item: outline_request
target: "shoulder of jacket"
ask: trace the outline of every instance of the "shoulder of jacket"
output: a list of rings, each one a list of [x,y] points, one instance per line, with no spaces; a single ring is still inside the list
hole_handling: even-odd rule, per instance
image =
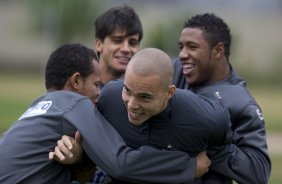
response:
[[[53,103],[55,103],[57,107],[62,108],[60,109],[68,110],[73,108],[76,104],[82,100],[88,101],[92,103],[88,97],[80,95],[80,94],[74,92],[68,91],[59,91],[55,92],[51,92],[54,94],[50,94],[51,99],[53,99]]]
[[[220,85],[216,87],[212,90],[214,96],[223,102],[223,103],[227,108],[228,106],[229,111],[233,113],[238,114],[244,110],[246,108],[251,105],[259,107],[258,106],[258,105],[246,87],[245,87],[241,85],[237,84],[235,85]]]

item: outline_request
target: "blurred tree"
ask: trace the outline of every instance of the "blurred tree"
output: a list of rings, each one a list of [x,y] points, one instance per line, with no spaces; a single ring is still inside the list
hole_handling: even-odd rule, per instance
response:
[[[178,18],[168,22],[158,21],[157,20],[153,27],[152,28],[148,33],[146,36],[148,41],[147,40],[147,45],[150,47],[154,47],[159,48],[165,51],[173,58],[178,56],[179,49],[178,48],[178,41],[181,29],[182,29],[183,22],[184,21]]]
[[[93,33],[94,22],[96,18],[99,13],[98,9],[99,10],[103,4],[99,3],[95,0],[33,0],[29,0],[30,13],[31,15],[33,25],[38,32],[42,34],[45,38],[54,40],[54,41],[59,43],[63,42],[70,41],[74,38],[82,38],[86,35]]]

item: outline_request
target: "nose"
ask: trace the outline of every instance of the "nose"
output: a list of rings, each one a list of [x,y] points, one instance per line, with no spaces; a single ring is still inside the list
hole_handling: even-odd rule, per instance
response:
[[[138,108],[138,102],[134,96],[130,96],[127,101],[127,108],[130,109],[134,109]]]
[[[100,87],[97,87],[97,96],[101,95],[100,94],[100,90],[101,91]]]
[[[179,58],[182,60],[189,57],[189,55],[188,50],[187,52],[184,48],[180,50],[179,54]]]
[[[96,89],[94,93],[96,95],[92,98],[94,98],[93,100],[96,104],[100,95],[100,88],[98,87],[96,87]]]
[[[125,41],[122,43],[121,50],[124,52],[130,52],[130,46],[128,42],[129,41]]]

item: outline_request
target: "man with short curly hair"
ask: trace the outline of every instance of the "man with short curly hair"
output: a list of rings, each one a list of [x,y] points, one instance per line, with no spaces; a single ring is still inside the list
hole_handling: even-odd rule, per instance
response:
[[[233,142],[221,148],[212,148],[207,152],[212,160],[211,171],[202,178],[205,183],[211,182],[222,183],[232,183],[232,179],[239,183],[257,184],[258,183],[267,183],[271,172],[271,162],[269,156],[267,145],[265,124],[260,107],[256,102],[246,87],[246,82],[238,76],[235,70],[230,63],[229,60],[231,41],[231,36],[229,27],[221,18],[213,14],[207,13],[193,16],[185,22],[179,38],[179,59],[174,59],[174,82],[177,87],[188,89],[200,95],[206,95],[215,97],[221,100],[228,108],[231,120],[233,133]]]

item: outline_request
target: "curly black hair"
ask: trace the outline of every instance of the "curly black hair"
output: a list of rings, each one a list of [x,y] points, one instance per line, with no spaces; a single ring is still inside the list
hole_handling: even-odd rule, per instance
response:
[[[91,49],[81,44],[76,43],[72,44],[68,43],[61,46],[52,52],[47,63],[45,71],[45,86],[47,90],[53,88],[57,90],[62,90],[68,78],[76,72],[80,73],[82,77],[86,77],[93,73],[93,59],[95,59],[98,63],[98,59],[96,53]]]
[[[218,44],[221,41],[224,45],[225,51],[225,55],[228,60],[230,53],[231,38],[230,29],[226,23],[219,17],[212,13],[206,13],[204,14],[198,14],[185,21],[183,28],[183,29],[188,28],[198,28],[202,30],[211,48]]]

